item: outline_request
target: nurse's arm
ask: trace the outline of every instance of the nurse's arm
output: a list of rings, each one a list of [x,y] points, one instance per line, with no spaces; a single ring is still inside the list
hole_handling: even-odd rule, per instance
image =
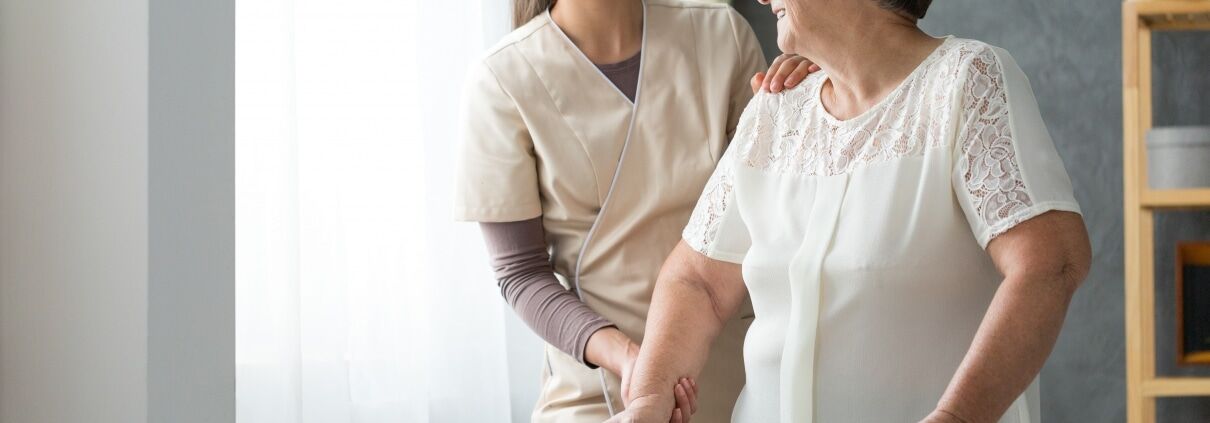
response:
[[[640,406],[666,410],[671,415],[674,402],[674,387],[682,377],[696,378],[706,363],[710,345],[723,328],[725,322],[736,313],[745,298],[747,292],[743,282],[740,265],[711,259],[694,250],[681,240],[665,261],[658,277],[647,322],[645,335],[630,387],[630,407]]]
[[[1062,325],[1070,300],[1088,272],[1091,259],[1088,237],[1081,217],[1076,213],[1052,211],[1022,223],[991,241],[987,250],[1004,277],[964,359],[939,402],[937,410],[924,421],[977,423],[997,421],[1037,375],[1053,347]]]

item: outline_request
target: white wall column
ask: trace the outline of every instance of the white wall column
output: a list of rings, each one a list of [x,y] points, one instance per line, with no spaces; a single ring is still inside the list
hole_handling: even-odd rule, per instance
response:
[[[86,2],[63,0],[0,0],[0,423],[141,422],[146,420],[148,238],[147,215],[147,57],[147,1],[133,0]]]
[[[234,421],[234,0],[196,2],[181,0],[115,0],[104,2],[0,0],[0,423],[70,423],[213,422]]]

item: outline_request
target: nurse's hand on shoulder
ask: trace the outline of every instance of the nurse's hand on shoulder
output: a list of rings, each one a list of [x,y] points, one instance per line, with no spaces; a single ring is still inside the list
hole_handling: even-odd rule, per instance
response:
[[[776,93],[796,86],[804,80],[807,75],[820,70],[819,66],[804,57],[792,54],[782,54],[775,59],[767,72],[759,72],[755,74],[750,82],[754,94],[760,90]]]

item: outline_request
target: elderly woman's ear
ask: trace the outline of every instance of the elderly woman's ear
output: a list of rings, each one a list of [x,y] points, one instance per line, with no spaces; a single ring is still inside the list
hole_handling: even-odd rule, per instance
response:
[[[750,82],[753,92],[756,93],[763,89],[768,92],[777,93],[785,89],[794,88],[806,78],[808,74],[821,70],[819,66],[804,57],[793,54],[782,54],[775,59],[767,72],[759,72],[754,75]]]

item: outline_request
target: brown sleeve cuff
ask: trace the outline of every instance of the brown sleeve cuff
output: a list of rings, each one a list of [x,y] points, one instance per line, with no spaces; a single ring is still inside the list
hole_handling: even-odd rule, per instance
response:
[[[569,354],[577,360],[592,369],[598,368],[598,365],[588,362],[585,355],[587,344],[591,336],[597,331],[609,327],[617,327],[613,323],[603,318],[596,319],[586,322],[584,326],[578,330],[575,343],[574,348]]]

